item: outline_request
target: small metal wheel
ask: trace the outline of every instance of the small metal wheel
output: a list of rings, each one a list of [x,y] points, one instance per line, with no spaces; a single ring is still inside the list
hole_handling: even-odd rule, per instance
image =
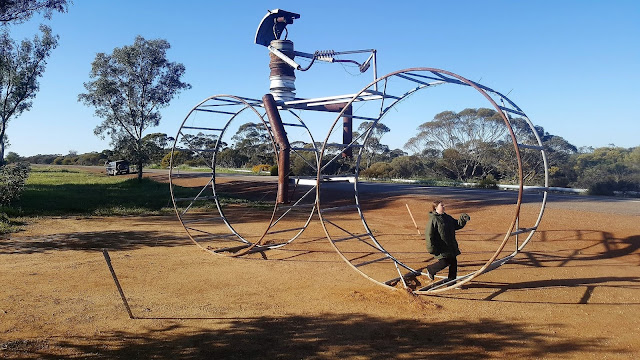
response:
[[[233,256],[268,250],[286,245],[298,237],[308,226],[315,211],[315,185],[301,182],[295,174],[290,174],[289,203],[281,204],[276,203],[277,177],[269,176],[270,166],[277,163],[278,152],[261,101],[229,95],[215,95],[204,100],[189,112],[177,133],[171,154],[170,169],[170,185],[172,201],[179,220],[190,238],[201,248],[212,253]],[[300,157],[304,160],[293,160],[298,166],[293,169],[301,173],[316,174],[318,150],[311,134],[301,118],[295,112],[283,112],[283,119],[291,119],[285,126],[296,128],[290,135],[298,134],[308,146],[302,150],[293,149],[292,158]],[[238,173],[235,169],[244,166],[251,156],[266,165]],[[197,171],[192,170],[194,166],[199,167]]]

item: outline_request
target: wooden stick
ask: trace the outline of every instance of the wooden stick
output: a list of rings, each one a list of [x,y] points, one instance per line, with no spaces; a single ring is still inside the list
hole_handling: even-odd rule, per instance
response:
[[[113,269],[109,255],[106,249],[103,249],[103,254],[104,256],[112,276],[123,302],[126,309],[130,318],[131,319],[135,319],[130,308],[122,289],[118,280],[115,273],[114,269]]]
[[[420,236],[421,234],[414,218],[408,205],[409,204],[405,204],[411,218],[417,231]]]

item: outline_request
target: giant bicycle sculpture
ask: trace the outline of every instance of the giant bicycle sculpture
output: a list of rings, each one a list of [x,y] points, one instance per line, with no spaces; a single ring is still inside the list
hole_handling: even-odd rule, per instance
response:
[[[477,264],[478,268],[459,276],[454,282],[443,278],[413,291],[418,294],[436,294],[461,285],[510,261],[526,246],[539,226],[545,207],[549,188],[546,153],[536,129],[523,111],[503,94],[448,71],[424,67],[400,70],[377,77],[376,50],[298,52],[294,50],[293,42],[287,39],[287,26],[301,15],[277,9],[269,12],[262,20],[256,34],[255,43],[267,47],[270,54],[270,93],[259,99],[229,95],[217,95],[207,98],[192,109],[181,124],[172,151],[170,178],[172,199],[179,220],[190,238],[201,248],[212,253],[230,256],[240,256],[282,247],[292,242],[302,234],[317,213],[327,238],[344,261],[365,277],[388,288],[408,287],[408,279],[426,275],[422,269],[404,261],[379,240],[379,235],[367,221],[359,185],[360,167],[368,142],[374,141],[373,133],[377,126],[398,107],[417,93],[443,86],[465,87],[479,93],[501,117],[506,136],[512,144],[519,182],[513,216],[495,252]],[[363,73],[372,67],[373,81],[356,93],[307,99],[297,98],[295,92],[295,71],[308,71],[315,62],[347,63]],[[248,176],[236,177],[216,173],[236,155],[225,147],[228,141],[242,141],[234,136],[235,129],[266,138],[269,147],[261,150],[277,159],[278,183]],[[182,172],[174,164],[184,151],[194,154],[209,165],[211,172],[207,182],[195,196],[178,197],[176,190],[181,183],[193,175]],[[522,152],[529,157],[536,156],[544,170],[544,185],[524,187]],[[524,191],[537,192],[540,207],[526,224],[520,213]],[[323,142],[317,142],[305,121],[307,117],[320,118],[312,121],[331,124]],[[339,174],[340,161],[351,157],[355,158],[355,171],[350,174]],[[354,122],[367,124],[360,134],[352,131]],[[366,60],[359,62],[345,57],[365,54]],[[513,122],[515,118],[526,125],[515,130]],[[296,62],[296,57],[306,59],[307,63],[304,67]],[[341,196],[322,196],[338,190]],[[297,164],[296,171],[292,171],[292,163]],[[299,176],[306,173],[315,176]]]

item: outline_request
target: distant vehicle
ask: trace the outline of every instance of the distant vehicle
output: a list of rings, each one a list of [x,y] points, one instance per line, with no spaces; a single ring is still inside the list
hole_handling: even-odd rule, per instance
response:
[[[109,175],[115,176],[121,174],[129,174],[130,172],[130,166],[128,161],[126,160],[117,160],[119,161],[115,161],[106,163],[106,174]]]

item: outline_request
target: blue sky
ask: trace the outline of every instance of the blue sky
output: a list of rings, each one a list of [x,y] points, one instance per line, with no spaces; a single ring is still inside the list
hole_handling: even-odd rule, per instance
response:
[[[193,85],[163,110],[160,126],[149,130],[175,136],[182,121],[190,109],[209,95],[228,94],[257,98],[268,92],[268,53],[265,47],[253,44],[256,28],[268,9],[278,8],[302,14],[289,29],[289,36],[298,51],[378,49],[378,76],[408,67],[432,67],[450,71],[506,94],[525,111],[534,124],[543,126],[547,132],[563,137],[576,146],[616,146],[631,147],[640,145],[640,1],[546,1],[377,1],[355,2],[326,0],[321,2],[285,1],[186,1],[182,2],[105,0],[76,1],[65,14],[55,14],[52,20],[35,19],[10,29],[15,40],[34,36],[40,21],[49,24],[60,40],[49,61],[32,109],[9,123],[8,132],[11,145],[7,150],[21,155],[82,153],[110,148],[109,141],[99,139],[92,131],[102,120],[93,115],[94,110],[76,101],[78,94],[84,92],[83,83],[88,81],[91,64],[97,52],[111,53],[114,48],[132,44],[137,34],[149,39],[162,38],[170,41],[169,59],[186,65],[185,81]],[[298,97],[315,97],[357,92],[372,80],[371,72],[358,76],[339,65],[322,64],[297,75],[296,85]],[[394,147],[403,147],[403,130],[392,130],[382,141]],[[315,124],[316,139],[324,139],[323,124]],[[406,125],[407,129],[415,129],[420,123]],[[459,109],[477,105],[460,103]]]

